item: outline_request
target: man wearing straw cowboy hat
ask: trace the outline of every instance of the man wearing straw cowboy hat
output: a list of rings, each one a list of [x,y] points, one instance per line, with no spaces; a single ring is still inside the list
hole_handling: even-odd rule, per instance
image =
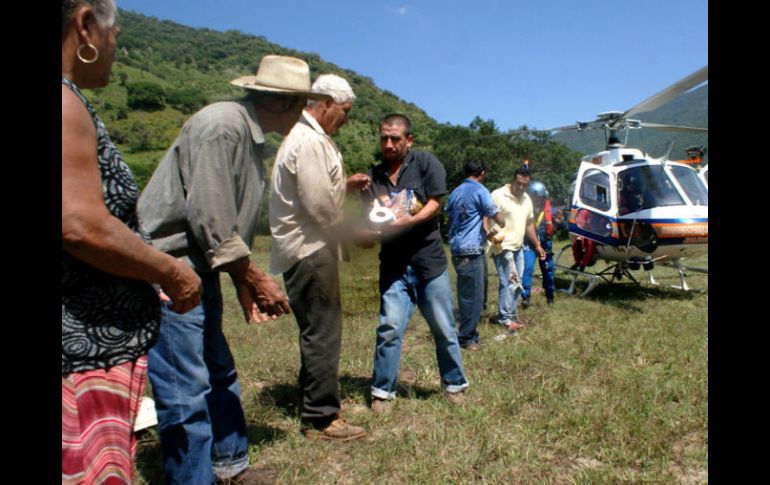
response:
[[[312,93],[308,65],[301,59],[266,54],[262,59],[256,74],[235,79],[230,83],[247,89],[247,95],[240,100],[215,103],[204,108],[190,118],[160,163],[139,200],[139,216],[157,248],[182,259],[197,271],[204,283],[200,306],[183,315],[173,312],[166,302],[162,307],[160,338],[149,354],[148,375],[152,384],[159,423],[165,481],[176,484],[245,483],[269,483],[275,479],[275,471],[249,468],[246,426],[240,399],[240,388],[231,353],[222,331],[222,300],[219,279],[219,272],[229,273],[247,322],[262,322],[290,312],[288,300],[275,281],[250,260],[251,246],[256,230],[265,183],[262,149],[267,131],[287,135],[297,120],[308,99],[329,99],[328,95]]]

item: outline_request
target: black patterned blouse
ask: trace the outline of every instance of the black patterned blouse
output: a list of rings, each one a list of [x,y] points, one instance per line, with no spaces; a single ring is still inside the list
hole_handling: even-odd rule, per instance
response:
[[[62,374],[110,367],[145,355],[157,339],[160,313],[159,298],[151,285],[143,281],[115,276],[101,271],[62,250]],[[97,151],[98,165],[101,176],[105,204],[111,214],[122,221],[133,231],[149,243],[149,239],[139,226],[136,213],[137,187],[134,178],[119,152],[111,141],[104,125],[95,112],[93,107],[74,84],[63,78],[61,83],[70,89],[82,100],[93,120],[97,133]]]

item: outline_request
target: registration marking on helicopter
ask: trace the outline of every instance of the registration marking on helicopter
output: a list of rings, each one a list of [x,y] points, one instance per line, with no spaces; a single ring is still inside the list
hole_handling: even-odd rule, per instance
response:
[[[685,223],[679,223],[667,224],[656,223],[652,224],[658,238],[670,238],[693,237],[708,237],[708,223],[693,223],[689,224]]]

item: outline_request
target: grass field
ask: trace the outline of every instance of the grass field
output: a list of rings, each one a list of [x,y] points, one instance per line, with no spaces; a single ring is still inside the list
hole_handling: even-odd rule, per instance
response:
[[[377,250],[353,250],[353,261],[340,264],[344,320],[340,380],[344,417],[370,431],[367,440],[343,444],[307,440],[301,433],[296,411],[296,377],[299,365],[298,332],[292,316],[258,326],[245,325],[230,284],[223,279],[226,306],[224,328],[233,351],[242,386],[242,397],[248,423],[251,462],[279,470],[279,484],[536,483],[706,483],[708,479],[708,277],[690,273],[687,285],[705,291],[685,293],[672,288],[637,286],[629,282],[601,286],[585,299],[558,293],[555,305],[547,307],[543,293],[534,294],[531,307],[522,313],[531,325],[513,336],[496,342],[500,328],[487,322],[497,305],[495,268],[490,264],[489,307],[480,326],[482,351],[463,353],[465,371],[470,383],[465,406],[453,407],[442,396],[432,340],[425,322],[417,311],[405,336],[397,401],[390,415],[372,415],[367,406],[379,302]],[[157,427],[143,433],[137,455],[138,483],[162,484]],[[267,266],[269,237],[256,239],[254,259],[263,268]],[[661,285],[679,284],[675,270],[658,266],[654,274]],[[566,287],[570,281],[557,275],[557,287]],[[708,266],[706,255],[689,265]]]

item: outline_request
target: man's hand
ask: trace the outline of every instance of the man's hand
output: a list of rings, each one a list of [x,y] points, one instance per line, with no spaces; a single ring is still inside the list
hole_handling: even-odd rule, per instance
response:
[[[413,224],[413,216],[406,214],[397,215],[397,219],[391,222],[388,227],[392,228],[397,230],[407,228]]]
[[[161,284],[162,291],[161,300],[166,296],[166,300],[171,302],[170,309],[177,313],[184,313],[195,307],[199,304],[202,292],[202,283],[200,278],[196,272],[189,266],[181,260],[177,259],[174,268],[167,281]]]
[[[554,225],[561,226],[564,220],[564,215],[562,210],[561,209],[557,209],[554,215],[553,220]]]
[[[347,193],[351,193],[356,190],[361,191],[368,190],[370,183],[370,179],[367,174],[360,173],[356,173],[347,178],[346,187]]]
[[[360,247],[368,249],[374,247],[377,241],[381,235],[380,231],[363,228],[354,228],[352,232],[352,239],[354,244]]]
[[[540,260],[545,260],[546,258],[546,254],[544,250],[540,244],[538,244],[535,248],[535,250]]]
[[[257,322],[264,322],[269,318],[273,320],[282,315],[291,313],[287,297],[271,277],[259,269],[247,258],[229,264],[227,268],[237,292],[238,298],[243,310],[246,323]]]

